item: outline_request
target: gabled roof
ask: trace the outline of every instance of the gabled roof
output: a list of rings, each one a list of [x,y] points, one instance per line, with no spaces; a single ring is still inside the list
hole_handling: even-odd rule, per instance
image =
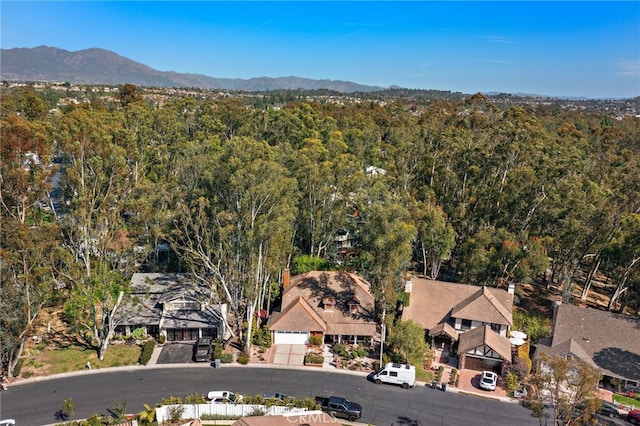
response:
[[[505,295],[498,293],[498,289],[493,289],[483,286],[453,307],[451,313],[451,317],[478,321],[489,323],[511,326],[512,320],[511,303],[509,309],[502,303],[509,303],[509,300],[501,300],[496,294],[503,296]]]
[[[492,330],[488,324],[483,326],[474,328],[460,335],[458,349],[458,354],[463,354],[481,346],[486,345],[499,355],[504,360],[511,362],[511,344],[508,338],[499,335]]]
[[[437,325],[429,330],[429,335],[434,336],[445,335],[450,337],[453,341],[457,341],[459,336],[456,330],[448,322],[442,322]]]
[[[210,320],[216,323],[222,319],[217,307],[209,305],[210,297],[210,288],[206,285],[194,281],[189,274],[169,273],[134,273],[131,279],[128,297],[124,298],[116,314],[116,318],[119,324],[137,326],[156,324],[163,318],[163,327],[173,321],[191,325],[183,327],[202,327],[202,322]],[[201,310],[182,310],[163,316],[163,309],[162,304],[177,300],[191,300],[199,302],[205,307]],[[184,326],[176,325],[168,328],[178,328]]]
[[[491,323],[511,325],[511,315],[514,295],[505,290],[494,288],[483,288],[478,286],[431,280],[413,276],[411,280],[411,292],[410,305],[403,308],[402,320],[412,319],[426,329],[432,329],[442,322],[447,322],[455,309],[456,315],[463,315],[462,318]]]
[[[275,331],[327,331],[327,326],[324,321],[320,318],[309,304],[300,296],[295,303],[289,305],[285,311],[273,315],[269,320],[270,330]]]
[[[222,317],[220,312],[212,306],[209,306],[202,310],[191,310],[169,311],[164,313],[161,326],[165,329],[201,328],[207,328],[222,322]]]
[[[375,302],[370,290],[370,284],[358,275],[339,271],[312,271],[305,274],[292,277],[288,286],[283,291],[281,312],[274,312],[268,323],[271,331],[321,331],[311,321],[323,324],[322,330],[330,334],[361,335],[371,336],[376,334],[375,311]],[[331,298],[335,299],[335,304],[331,310],[325,310],[323,301]],[[360,302],[355,313],[350,310],[349,303],[355,299]]]
[[[555,309],[551,348],[564,343],[570,339],[574,339],[594,363],[607,375],[640,382],[640,317],[616,314],[607,311],[564,304],[559,304]]]
[[[536,359],[542,352],[552,356],[558,355],[564,357],[567,355],[571,355],[588,363],[594,368],[599,369],[599,368],[593,361],[585,349],[575,340],[572,337],[563,342],[555,345],[552,347],[541,345],[539,344],[535,355]]]

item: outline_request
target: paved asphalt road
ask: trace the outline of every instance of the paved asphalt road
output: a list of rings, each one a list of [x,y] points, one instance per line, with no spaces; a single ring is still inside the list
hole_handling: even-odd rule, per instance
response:
[[[399,387],[369,383],[362,375],[334,373],[304,369],[285,369],[238,366],[215,369],[201,363],[169,367],[165,366],[95,370],[82,374],[12,385],[6,392],[0,392],[0,418],[15,418],[19,426],[38,426],[55,423],[54,413],[60,409],[65,398],[72,398],[76,406],[76,413],[71,420],[85,418],[97,413],[105,413],[116,401],[127,402],[127,412],[136,413],[142,410],[145,403],[152,405],[169,396],[184,396],[195,393],[204,394],[211,390],[229,390],[252,395],[266,393],[281,392],[301,398],[318,395],[339,395],[347,397],[364,405],[362,422],[377,425],[505,426],[522,425],[539,426],[538,420],[531,417],[528,411],[520,405],[420,387],[404,390]]]

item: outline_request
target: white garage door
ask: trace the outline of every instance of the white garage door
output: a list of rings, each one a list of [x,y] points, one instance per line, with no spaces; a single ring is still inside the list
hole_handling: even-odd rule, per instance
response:
[[[274,344],[308,344],[309,333],[300,331],[301,332],[278,331],[275,333]]]

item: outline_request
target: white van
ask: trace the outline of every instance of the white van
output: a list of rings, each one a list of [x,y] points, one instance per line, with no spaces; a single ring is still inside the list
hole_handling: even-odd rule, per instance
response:
[[[376,384],[385,383],[396,384],[400,385],[405,389],[415,386],[415,369],[414,365],[394,363],[388,363],[383,366],[385,367],[372,374],[372,379]]]

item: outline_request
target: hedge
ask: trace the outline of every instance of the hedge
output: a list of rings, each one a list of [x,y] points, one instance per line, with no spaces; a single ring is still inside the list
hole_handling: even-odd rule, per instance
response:
[[[149,361],[150,360],[152,355],[155,348],[156,343],[155,340],[147,340],[143,346],[143,348],[139,360],[140,364],[146,365]]]

